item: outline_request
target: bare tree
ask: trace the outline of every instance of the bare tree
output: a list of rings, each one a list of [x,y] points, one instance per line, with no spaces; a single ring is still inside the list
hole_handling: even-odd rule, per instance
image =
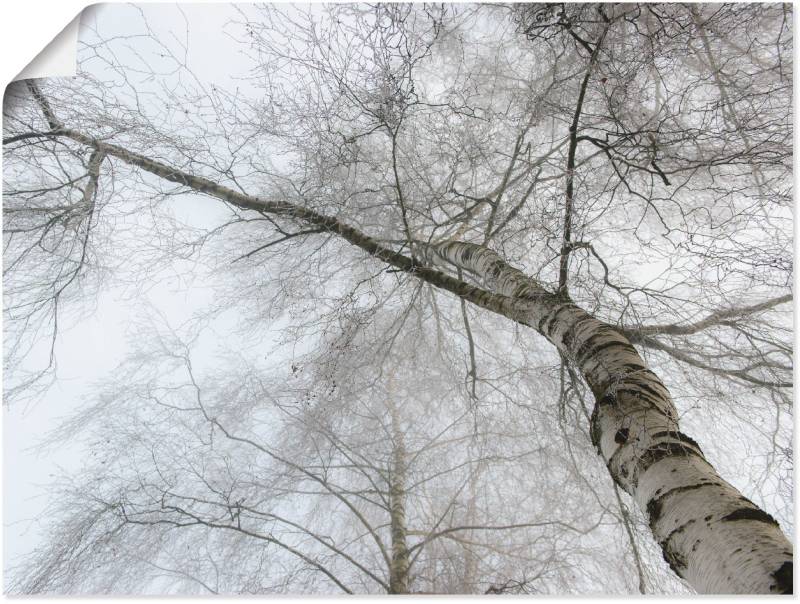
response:
[[[308,342],[334,359],[365,362],[339,339],[319,336],[346,317],[349,325],[369,324],[384,306],[401,317],[372,334],[384,345],[370,358],[373,375],[383,375],[395,341],[415,317],[417,335],[450,367],[463,367],[458,385],[473,407],[529,404],[559,420],[565,434],[585,431],[617,486],[635,499],[671,569],[701,593],[786,593],[792,590],[792,546],[765,505],[790,523],[790,484],[779,473],[791,465],[791,321],[784,310],[791,299],[791,9],[783,5],[543,5],[499,6],[344,5],[315,9],[246,8],[230,26],[253,62],[243,87],[229,91],[192,74],[182,54],[148,28],[143,35],[148,77],[140,81],[141,68],[118,57],[117,39],[94,39],[83,48],[83,73],[76,81],[28,82],[9,91],[6,102],[6,308],[12,329],[6,345],[24,354],[45,324],[55,335],[64,299],[107,267],[98,254],[119,223],[152,224],[142,246],[152,253],[126,257],[128,277],[146,281],[154,263],[180,256],[215,262],[222,306],[239,308],[250,329],[272,316],[290,316],[287,337]],[[404,522],[408,436],[397,413],[386,427],[393,445],[388,493],[390,592],[407,589],[406,562],[413,559]],[[768,458],[753,485],[721,478],[726,456],[706,454],[680,427],[684,422],[711,431],[720,423],[751,436]],[[560,374],[560,395],[532,400],[523,376],[536,374],[522,352],[508,352],[528,340],[537,349],[547,340],[554,348],[536,354]],[[167,200],[178,194],[222,203],[212,226],[180,225],[168,213]],[[608,500],[626,529],[643,586],[643,564],[625,500]],[[490,585],[491,592],[524,591],[531,579],[525,574]],[[13,384],[27,393],[42,375],[36,372]],[[402,384],[414,384],[415,370],[405,369]],[[207,422],[226,433],[214,415],[202,413]]]
[[[51,436],[50,447],[88,435],[92,466],[61,486],[61,498],[48,513],[69,519],[57,527],[64,549],[47,544],[34,554],[13,589],[28,593],[149,593],[166,577],[176,580],[171,589],[202,593],[289,592],[399,593],[485,590],[516,581],[514,573],[523,568],[529,589],[545,589],[581,566],[556,546],[566,532],[579,536],[601,529],[606,513],[590,519],[579,506],[564,506],[556,515],[543,504],[529,511],[519,503],[531,494],[518,488],[497,500],[487,488],[498,477],[545,465],[550,448],[530,446],[531,431],[492,421],[477,429],[470,413],[435,387],[416,395],[401,389],[393,374],[407,364],[393,354],[394,368],[385,380],[377,380],[361,367],[332,369],[325,360],[309,358],[292,368],[288,388],[263,381],[253,367],[226,383],[221,374],[202,375],[194,365],[190,347],[173,332],[162,330],[125,364],[94,405],[80,412]],[[441,571],[429,574],[442,552],[441,541],[449,559],[473,555],[472,569],[458,583],[445,584]],[[479,557],[486,551],[492,552],[492,563]],[[373,338],[358,338],[366,347]]]

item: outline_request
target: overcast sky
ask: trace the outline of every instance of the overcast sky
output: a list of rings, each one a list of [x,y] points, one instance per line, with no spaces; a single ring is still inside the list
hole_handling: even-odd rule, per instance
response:
[[[135,321],[149,306],[163,314],[170,324],[176,327],[211,300],[211,291],[187,277],[186,267],[176,263],[163,271],[164,278],[146,292],[132,293],[129,287],[104,289],[93,308],[89,306],[61,328],[57,343],[58,380],[39,402],[4,408],[3,440],[4,458],[4,559],[6,565],[21,553],[30,551],[37,539],[36,525],[30,522],[47,506],[44,486],[68,470],[80,469],[81,443],[52,450],[37,450],[37,445],[43,436],[91,395],[96,384],[112,374],[129,349],[129,339],[138,335]],[[190,69],[203,81],[230,85],[231,66],[242,62],[234,45],[224,31],[223,24],[236,16],[228,4],[146,5],[140,8],[121,4],[105,4],[84,13],[78,43],[100,36],[105,38],[142,33],[144,29],[142,13],[161,39],[172,40],[176,49],[187,43]],[[184,197],[171,198],[170,203],[178,218],[198,224],[213,219],[214,204]]]
[[[47,504],[44,486],[54,478],[79,468],[82,450],[79,442],[47,451],[37,451],[36,446],[44,435],[91,396],[97,384],[114,373],[114,368],[124,359],[132,338],[140,336],[136,321],[144,313],[159,311],[172,326],[177,326],[212,302],[213,292],[209,284],[192,279],[191,266],[178,260],[171,266],[165,266],[155,286],[145,292],[133,290],[129,287],[105,287],[93,306],[86,305],[86,310],[61,327],[57,343],[58,381],[37,403],[4,408],[4,485],[5,565],[31,549],[39,538],[31,519],[42,513]],[[158,39],[169,41],[175,53],[186,53],[188,66],[201,82],[218,84],[229,89],[247,85],[237,78],[242,74],[236,69],[246,63],[225,27],[226,21],[238,17],[231,6],[222,4],[184,4],[178,5],[105,5],[88,13],[79,33],[83,41],[144,33],[144,16]],[[219,217],[220,206],[210,201],[186,196],[174,196],[168,202],[179,219],[200,226],[211,224]],[[213,347],[208,345],[194,352],[210,361]],[[129,57],[119,57],[124,61],[135,57],[137,38],[131,37]],[[218,319],[221,328],[231,318],[223,316]],[[640,265],[643,276],[653,269]],[[605,256],[601,241],[595,244]],[[218,329],[215,333],[230,333],[224,329]]]

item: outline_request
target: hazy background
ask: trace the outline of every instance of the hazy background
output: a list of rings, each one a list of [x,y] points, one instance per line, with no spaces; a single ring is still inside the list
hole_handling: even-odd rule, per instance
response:
[[[129,349],[129,338],[138,337],[136,318],[157,310],[175,328],[211,301],[212,293],[207,285],[197,281],[191,263],[179,260],[159,271],[159,282],[146,292],[124,285],[105,287],[94,305],[65,307],[67,319],[60,328],[56,344],[57,381],[40,400],[3,408],[3,477],[4,569],[20,555],[31,550],[42,537],[35,520],[47,507],[46,485],[66,471],[80,469],[82,445],[79,441],[54,449],[38,447],[42,438],[92,394],[95,384],[111,374]],[[121,4],[96,6],[82,15],[77,54],[97,37],[130,36],[145,33],[145,23],[181,53],[186,48],[189,66],[200,80],[230,86],[236,73],[237,48],[225,33],[225,23],[236,16],[230,5],[193,3],[177,5],[154,4],[137,7]],[[213,201],[186,196],[175,196],[168,202],[178,220],[198,226],[212,223],[218,209]],[[32,367],[46,358],[48,345],[43,345],[31,363]],[[132,57],[136,47],[136,37],[129,44]],[[202,348],[193,352],[202,356]]]

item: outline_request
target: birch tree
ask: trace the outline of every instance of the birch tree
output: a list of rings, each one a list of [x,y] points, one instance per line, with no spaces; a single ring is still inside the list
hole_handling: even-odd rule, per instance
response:
[[[496,410],[511,401],[550,415],[573,433],[584,429],[615,485],[636,503],[671,570],[702,593],[791,593],[793,547],[773,514],[791,531],[791,355],[791,98],[792,56],[791,7],[783,5],[544,5],[500,6],[340,5],[315,9],[243,7],[228,26],[251,63],[236,87],[208,82],[190,68],[188,44],[161,36],[143,21],[135,56],[121,51],[131,36],[107,37],[100,30],[83,43],[80,76],[73,80],[29,81],[8,90],[4,113],[7,350],[9,368],[45,334],[45,366],[10,383],[15,392],[30,393],[54,365],[58,324],[64,305],[106,273],[146,283],[155,267],[181,257],[210,264],[221,308],[236,308],[251,334],[279,316],[287,321],[286,335],[339,359],[353,359],[353,350],[319,335],[346,315],[370,324],[377,309],[389,305],[402,317],[381,331],[386,350],[407,326],[405,308],[415,308],[419,329],[443,362],[462,371],[458,386],[473,407]],[[727,447],[712,425],[746,432],[765,459],[750,484],[721,470],[726,456],[704,453],[706,447]],[[536,373],[523,352],[528,346],[559,375],[560,394],[547,401],[524,387]],[[177,195],[210,214],[200,227],[169,212]],[[404,559],[402,526],[394,521],[392,533],[398,570]],[[404,446],[397,420],[393,468],[401,468]],[[401,497],[390,497],[389,516],[402,517]],[[373,372],[383,376],[388,355],[375,354]],[[708,430],[690,437],[681,427],[688,422]],[[410,395],[415,373],[409,368],[401,379]],[[626,499],[607,502],[627,519]],[[390,584],[403,589],[402,572],[391,574]],[[112,244],[136,253],[107,253]]]

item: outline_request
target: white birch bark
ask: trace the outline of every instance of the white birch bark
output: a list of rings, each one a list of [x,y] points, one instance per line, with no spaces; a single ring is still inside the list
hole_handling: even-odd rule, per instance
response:
[[[431,246],[420,245],[420,256],[438,264],[448,263],[478,276],[491,291],[517,300],[516,319],[537,329],[579,369],[597,399],[591,419],[591,437],[615,481],[634,498],[649,517],[651,529],[672,569],[701,593],[792,593],[792,546],[780,530],[778,523],[717,474],[694,440],[680,431],[677,410],[666,387],[645,363],[628,339],[617,328],[594,318],[565,297],[552,294],[489,249],[474,244],[449,242]]]
[[[389,594],[403,594],[408,592],[409,552],[407,542],[406,512],[405,507],[407,463],[404,437],[395,404],[389,401],[393,441],[393,462],[390,474],[390,525],[392,544],[392,556],[390,570]]]

